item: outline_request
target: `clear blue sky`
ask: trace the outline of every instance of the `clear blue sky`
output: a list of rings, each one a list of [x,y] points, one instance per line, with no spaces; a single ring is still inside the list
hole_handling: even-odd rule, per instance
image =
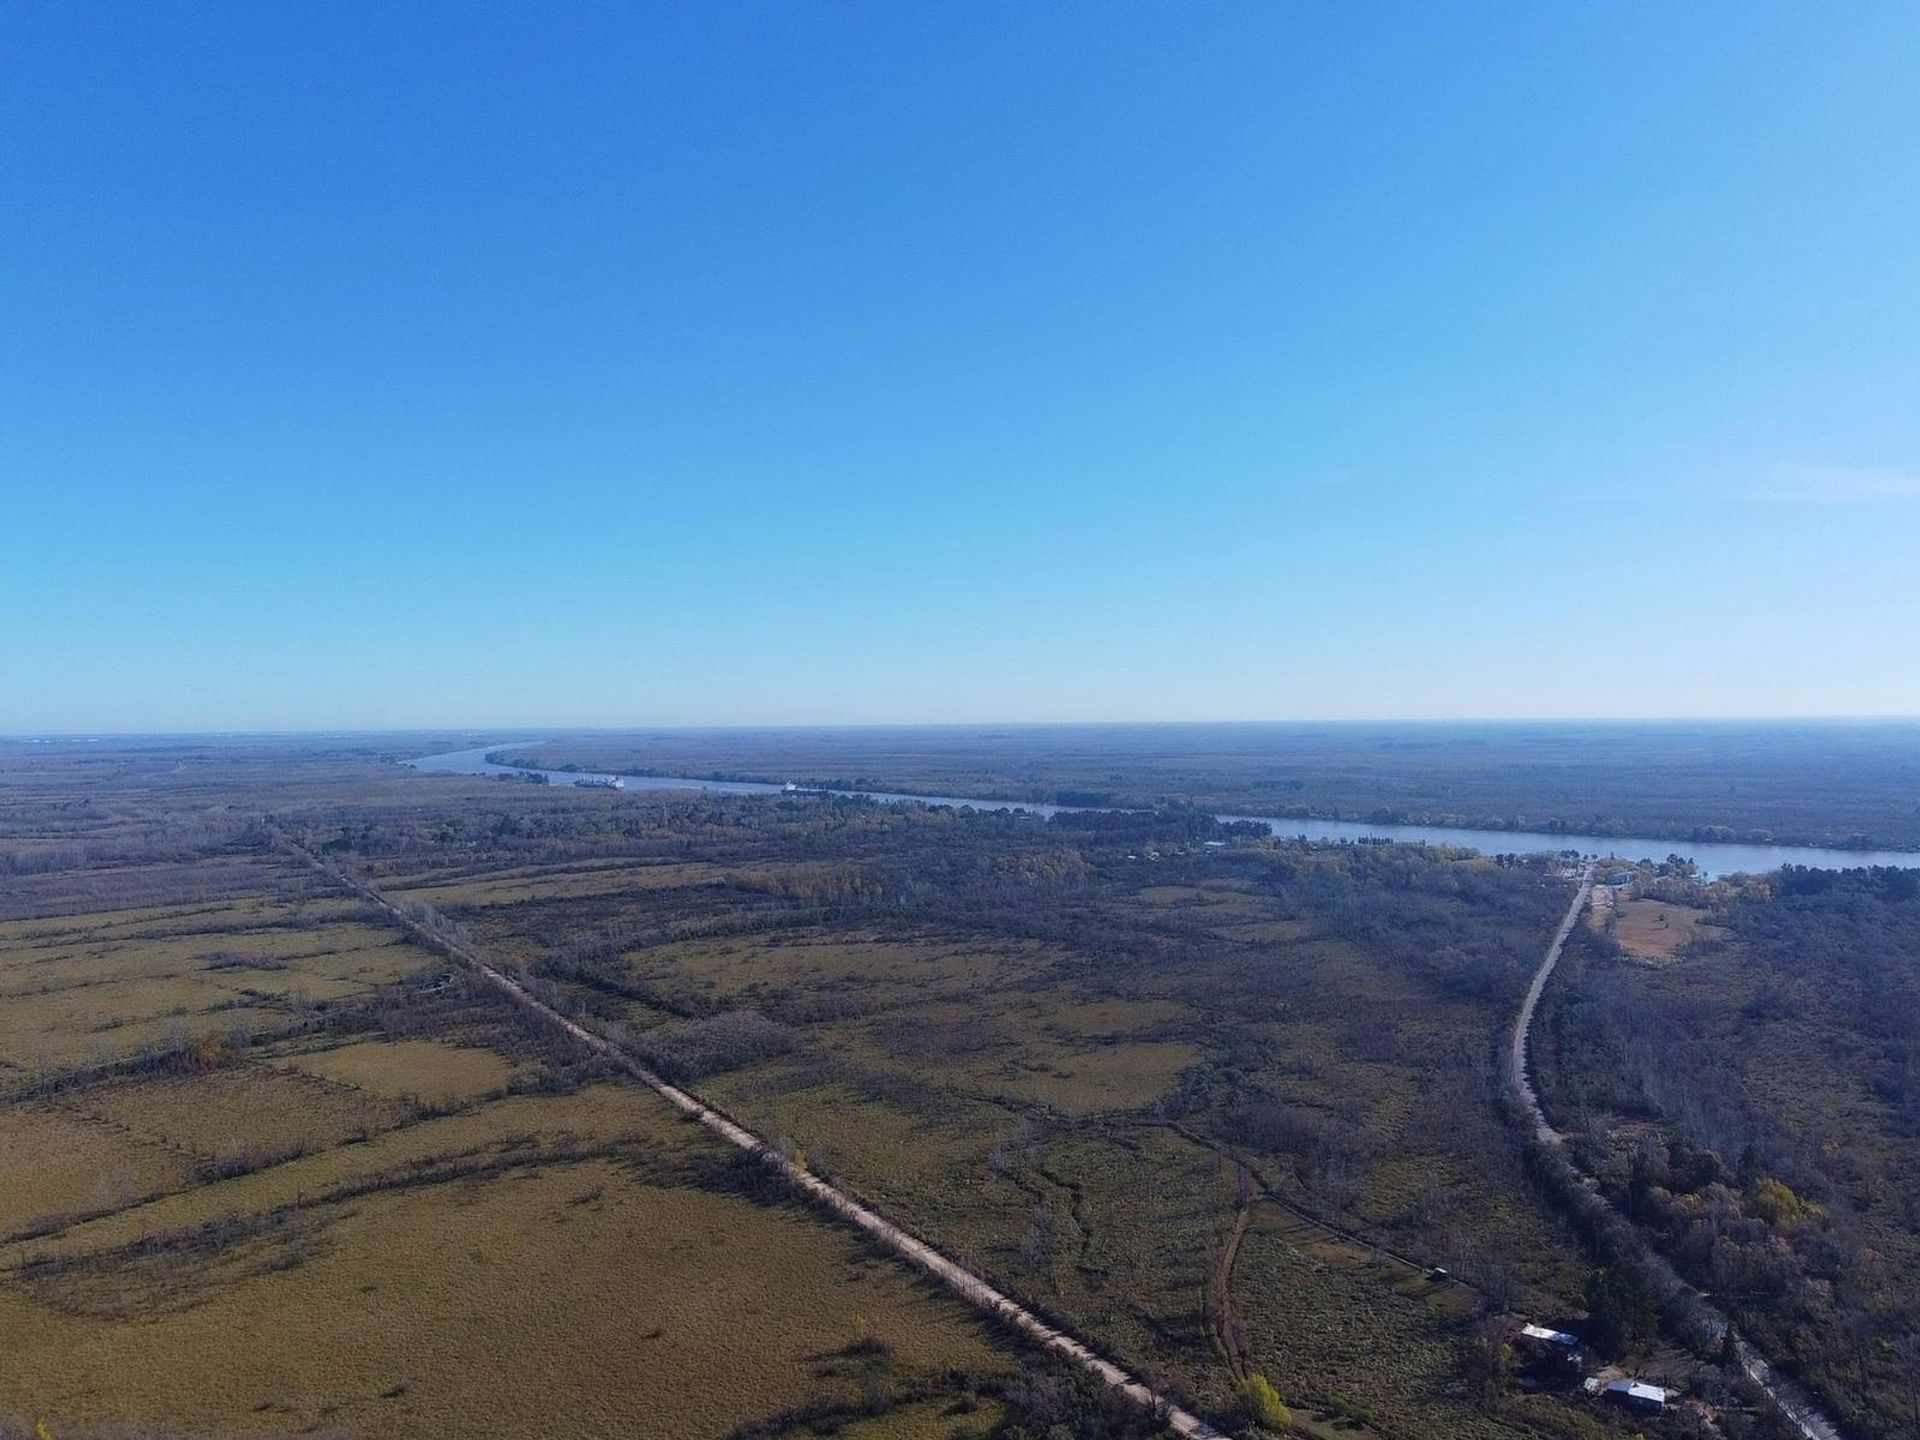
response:
[[[1920,6],[1888,4],[445,4],[24,4],[0,14],[0,730],[1053,719],[1920,713]]]

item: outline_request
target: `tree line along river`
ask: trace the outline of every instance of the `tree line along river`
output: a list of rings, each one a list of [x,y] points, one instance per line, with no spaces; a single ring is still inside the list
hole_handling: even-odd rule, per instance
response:
[[[1706,878],[1742,873],[1761,874],[1789,865],[1834,869],[1880,866],[1920,869],[1920,852],[1695,841],[1459,827],[1383,824],[1350,821],[1220,814],[1220,821],[1263,824],[1278,836],[1324,842],[1392,841],[1472,849],[1486,853],[1550,853],[1567,851],[1626,860],[1659,860],[1677,854],[1694,862]],[[495,764],[486,757],[504,748],[529,748],[534,742],[514,741],[413,759],[405,763],[424,773],[468,775],[540,774],[556,785],[569,785],[592,773]],[[1045,817],[1065,811],[1115,808],[1059,806],[1053,804],[905,793],[830,790],[817,792],[844,796],[861,795],[881,803],[913,803],[997,811],[1024,811]],[[674,776],[626,775],[637,788],[761,795],[784,793],[784,786],[765,782],[709,780]]]

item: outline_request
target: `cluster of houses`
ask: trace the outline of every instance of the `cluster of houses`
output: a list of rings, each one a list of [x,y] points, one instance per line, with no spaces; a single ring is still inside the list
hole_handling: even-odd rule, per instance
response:
[[[1515,1333],[1515,1344],[1538,1364],[1572,1377],[1578,1375],[1586,1368],[1579,1338],[1569,1333],[1527,1323]],[[1581,1383],[1586,1394],[1618,1403],[1629,1409],[1645,1413],[1664,1412],[1674,1400],[1675,1391],[1631,1377],[1606,1378],[1600,1375],[1587,1375]]]

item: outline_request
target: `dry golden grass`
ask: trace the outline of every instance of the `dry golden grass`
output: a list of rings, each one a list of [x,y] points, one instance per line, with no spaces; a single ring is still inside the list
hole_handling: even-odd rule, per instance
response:
[[[497,1091],[510,1081],[518,1068],[492,1050],[431,1040],[408,1039],[400,1040],[368,1040],[294,1055],[281,1062],[289,1068],[359,1088],[377,1096],[399,1099],[416,1097],[430,1103],[460,1102]]]
[[[81,1419],[134,1416],[220,1431],[283,1430],[318,1424],[401,1437],[473,1434],[714,1436],[757,1416],[839,1392],[818,1374],[823,1356],[869,1333],[888,1342],[902,1371],[1003,1370],[1011,1361],[963,1306],[929,1290],[895,1264],[862,1257],[850,1237],[804,1213],[684,1185],[653,1183],[612,1162],[530,1165],[484,1181],[382,1192],[302,1209],[288,1223],[168,1274],[144,1252],[120,1252],[49,1278],[0,1281],[0,1326],[16,1344],[0,1376],[0,1405]],[[603,1090],[537,1105],[547,1124],[602,1126],[617,1115],[628,1135],[670,1157],[714,1144],[636,1092]],[[83,1226],[87,1250],[125,1242],[123,1226]],[[143,1319],[111,1319],[117,1293],[138,1298]],[[258,1175],[219,1190],[265,1201]],[[915,1436],[912,1413],[871,1434]]]
[[[264,893],[242,894],[187,902],[120,906],[108,903],[97,908],[56,915],[0,920],[0,952],[21,945],[78,937],[123,938],[132,934],[209,933],[273,924],[295,913],[317,924],[351,920],[364,915],[363,904],[345,895],[307,894],[288,900],[263,891],[276,882],[302,873],[283,866],[261,866],[252,871]]]
[[[283,1009],[260,1002],[247,1002],[214,987],[198,987],[189,981],[154,981],[121,988],[127,1009],[116,1012],[107,998],[91,989],[9,1001],[0,1007],[0,1056],[22,1071],[81,1065],[127,1055],[180,1038],[191,1040],[226,1034],[236,1027],[258,1026],[285,1018]]]
[[[628,892],[722,884],[730,874],[725,868],[709,865],[657,865],[600,866],[543,872],[505,880],[492,874],[476,880],[457,880],[390,891],[396,901],[420,901],[437,907],[510,905],[530,900],[582,898]]]
[[[176,1188],[188,1181],[192,1168],[187,1159],[167,1146],[145,1140],[53,1104],[21,1103],[0,1109],[0,1154],[8,1159],[0,1175],[0,1235],[12,1234],[50,1218],[109,1209],[143,1195]]]
[[[1249,943],[1292,944],[1312,939],[1318,930],[1312,921],[1288,920],[1248,920],[1213,926],[1213,932],[1223,937]]]
[[[625,858],[603,858],[516,865],[420,869],[406,868],[408,861],[385,861],[362,856],[363,862],[378,877],[377,882],[385,894],[456,884],[473,879],[517,881],[551,875],[584,874],[599,870],[635,868],[635,861]]]
[[[147,1077],[93,1087],[69,1102],[75,1110],[95,1115],[130,1132],[205,1157],[222,1158],[295,1148],[314,1150],[331,1147],[351,1135],[389,1127],[407,1117],[407,1107],[348,1087],[257,1062],[195,1075]]]
[[[1125,1034],[1082,1034],[1056,1023],[1057,1011],[1038,1004],[1005,1003],[988,1014],[976,1000],[949,999],[897,1006],[878,1017],[816,1023],[806,1030],[810,1045],[834,1052],[868,1070],[891,1073],[970,1097],[1036,1101],[1073,1114],[1136,1108],[1157,1099],[1199,1052],[1182,1041],[1130,1038]],[[1086,1024],[1121,1023],[1180,1013],[1180,1007],[1153,1002],[1092,1002],[1080,1016]],[[934,987],[909,987],[892,995],[897,999],[916,997]],[[873,989],[863,989],[863,998],[873,999]]]
[[[1150,885],[1138,890],[1134,898],[1141,903],[1158,906],[1180,906],[1203,905],[1210,903],[1212,897],[1198,886],[1178,885]]]
[[[268,859],[207,855],[187,861],[159,860],[137,864],[57,869],[15,877],[0,899],[0,914],[10,920],[51,921],[56,929],[61,918],[73,915],[164,913],[188,908],[203,909],[227,903],[247,903],[258,892],[269,890],[290,873],[283,863]]]
[[[509,1080],[567,1066],[500,1028],[513,1056],[451,1043],[447,1033],[374,1040],[361,1013],[311,1009],[399,979],[430,959],[353,902],[312,898],[312,876],[276,861],[78,872],[19,900],[15,915],[102,894],[96,912],[0,922],[0,1070],[14,1086],[36,1074],[203,1040],[221,1042],[119,1078],[68,1076],[57,1100],[0,1104],[0,1411],[234,1434],[320,1429],[407,1436],[484,1434],[718,1436],[744,1422],[823,1399],[858,1401],[857,1366],[832,1355],[865,1335],[887,1342],[891,1382],[1009,1369],[1014,1358],[969,1310],[811,1211],[755,1202],[732,1187],[732,1154],[648,1093],[623,1085],[500,1097]],[[780,874],[712,866],[589,863],[415,887],[437,906],[576,898],[726,883],[778,886]],[[932,1401],[861,1420],[848,1431],[876,1440],[947,1436],[956,1421]],[[442,1013],[463,1037],[495,1034],[486,1011],[467,1000]],[[871,960],[810,948],[801,963],[855,977]],[[929,975],[911,947],[892,957],[903,994]],[[178,882],[203,899],[164,906],[143,902]],[[939,959],[956,990],[976,969]],[[430,1116],[415,1101],[464,1107]]]
[[[1038,1102],[1058,1110],[1079,1114],[1139,1108],[1159,1098],[1200,1052],[1187,1042],[1109,1035],[1081,1035],[1053,1024],[1054,1013],[1041,1006],[1011,1005],[987,1015],[978,1004],[952,1001],[899,1008],[872,1022],[813,1026],[809,1035],[865,1067],[889,1069],[971,1095]]]
[[[439,1159],[497,1151],[564,1135],[591,1144],[672,1134],[672,1124],[652,1114],[647,1098],[623,1087],[600,1085],[569,1095],[518,1095],[480,1108],[374,1134],[366,1142],[339,1146],[216,1183],[206,1184],[73,1227],[54,1239],[0,1251],[0,1265],[14,1264],[27,1255],[62,1255],[131,1244],[155,1235],[190,1228],[224,1216],[264,1212],[341,1186],[356,1186]]]
[[[1428,1282],[1403,1275],[1364,1249],[1314,1232],[1271,1207],[1258,1207],[1240,1251],[1234,1282],[1235,1297],[1254,1340],[1252,1360],[1289,1400],[1304,1431],[1359,1440],[1369,1435],[1444,1434],[1459,1436],[1511,1436],[1516,1432],[1467,1399],[1453,1380],[1459,1321],[1454,1311],[1469,1303]],[[1377,1426],[1342,1417],[1344,1403],[1365,1396],[1362,1413],[1377,1418]]]
[[[776,1090],[767,1094],[733,1076],[720,1076],[706,1084],[702,1091],[734,1112],[751,1115],[764,1134],[802,1137],[812,1167],[851,1183],[865,1196],[888,1207],[910,1203],[922,1196],[935,1193],[952,1209],[970,1208],[980,1201],[976,1188],[987,1181],[987,1153],[994,1142],[994,1120],[1004,1129],[1004,1115],[981,1105],[979,1119],[967,1125],[935,1125],[897,1106],[863,1098],[844,1085],[826,1085],[803,1091]],[[1010,1192],[1007,1198],[1017,1211],[1019,1196]]]
[[[1151,1041],[1113,1044],[1096,1048],[1053,1053],[1048,1058],[1010,1065],[999,1071],[1002,1087],[1009,1093],[1033,1098],[1062,1111],[1081,1114],[1135,1108],[1149,1104],[1168,1090],[1180,1071],[1200,1057],[1199,1049],[1183,1042]]]
[[[704,940],[654,947],[636,958],[636,969],[643,975],[673,979],[719,1001],[729,999],[748,989],[793,985],[811,988],[855,987],[866,1002],[889,1005],[948,998],[963,1000],[989,986],[1009,986],[1038,971],[1048,955],[1040,946],[1018,943],[972,945],[930,941],[882,941],[837,934],[827,939],[786,940],[766,937],[728,940]]]
[[[1103,999],[1084,1002],[1063,1002],[1049,1007],[1046,1013],[1051,1023],[1076,1034],[1092,1037],[1122,1036],[1153,1027],[1175,1023],[1191,1015],[1190,1007],[1176,1001]]]
[[[0,945],[0,996],[31,998],[44,993],[71,992],[78,1000],[88,998],[83,992],[99,989],[97,1012],[120,1015],[132,1014],[138,1003],[104,989],[140,981],[184,980],[216,994],[274,982],[289,975],[357,977],[362,984],[403,973],[423,958],[392,932],[348,923],[307,930],[271,928],[230,932],[67,938],[53,943]]]
[[[1615,903],[1612,928],[1615,939],[1629,955],[1646,960],[1669,960],[1695,939],[1715,939],[1725,934],[1720,928],[1705,924],[1706,911],[1646,898]]]
[[[398,979],[429,958],[391,930],[342,917],[340,906],[298,906],[264,899],[139,914],[139,923],[128,925],[125,912],[0,924],[0,1060],[22,1070],[88,1064],[180,1038],[195,1039],[281,1018],[292,1002],[340,999]]]

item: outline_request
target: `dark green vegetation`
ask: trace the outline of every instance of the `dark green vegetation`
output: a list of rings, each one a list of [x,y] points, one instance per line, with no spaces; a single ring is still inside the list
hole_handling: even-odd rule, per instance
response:
[[[1764,1351],[1815,1388],[1856,1434],[1920,1436],[1920,875],[1903,871],[1788,871],[1769,881],[1702,895],[1724,937],[1697,941],[1670,962],[1648,965],[1617,953],[1601,935],[1583,934],[1571,949],[1542,1023],[1547,1097],[1561,1123],[1580,1132],[1575,1153],[1687,1277],[1711,1292]]]
[[[728,778],[1071,804],[1153,805],[1170,798],[1227,813],[1660,837],[1920,849],[1920,725],[1890,724],[1506,724],[1174,725],[621,732],[567,735],[534,750],[506,751],[549,765]]]

